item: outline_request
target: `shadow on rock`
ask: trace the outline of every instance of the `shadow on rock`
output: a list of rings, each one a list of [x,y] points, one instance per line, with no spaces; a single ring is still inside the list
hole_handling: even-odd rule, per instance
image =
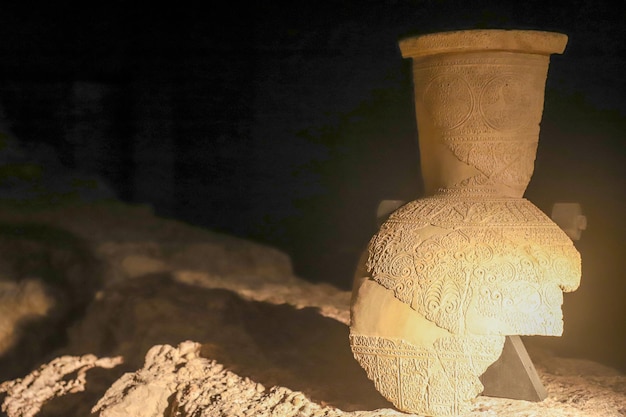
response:
[[[377,391],[352,356],[348,340],[348,328],[342,323],[323,317],[313,308],[299,310],[287,305],[279,305],[245,300],[229,290],[200,288],[174,282],[168,275],[151,275],[131,280],[107,289],[89,309],[84,320],[70,331],[70,344],[57,355],[93,353],[99,356],[123,355],[125,364],[113,370],[94,372],[93,378],[88,374],[87,392],[54,400],[44,408],[44,415],[75,414],[86,411],[101,397],[108,386],[124,372],[132,372],[141,367],[147,350],[155,344],[169,344],[175,346],[182,341],[191,340],[202,343],[202,355],[210,359],[214,359],[242,377],[247,377],[268,387],[278,385],[302,392],[318,403],[337,407],[347,411],[356,409],[369,410],[391,406]]]
[[[101,285],[101,265],[91,252],[90,246],[83,240],[66,231],[47,225],[35,223],[0,223],[0,381],[22,376],[36,366],[45,361],[49,352],[67,343],[65,329],[75,320],[83,316],[86,308]]]

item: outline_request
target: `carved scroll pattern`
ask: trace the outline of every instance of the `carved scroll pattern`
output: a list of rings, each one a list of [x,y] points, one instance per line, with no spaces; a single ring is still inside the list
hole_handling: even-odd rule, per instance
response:
[[[471,304],[481,316],[497,319],[503,325],[492,329],[490,334],[533,334],[556,335],[562,333],[562,320],[560,308],[562,301],[561,289],[571,291],[577,287],[580,279],[580,257],[567,236],[528,201],[515,199],[478,202],[431,198],[413,202],[401,208],[392,215],[370,242],[367,267],[374,280],[394,293],[395,297],[441,327],[455,334],[466,334],[466,315]]]
[[[350,341],[355,358],[366,371],[378,390],[399,409],[411,412],[437,416],[456,415],[469,411],[469,401],[481,392],[483,387],[478,378],[500,355],[504,344],[504,336],[471,336],[440,338],[431,347],[421,347],[402,340],[351,334]]]

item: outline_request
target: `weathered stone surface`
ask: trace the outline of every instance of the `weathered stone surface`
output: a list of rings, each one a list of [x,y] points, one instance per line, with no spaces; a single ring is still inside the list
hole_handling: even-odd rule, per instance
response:
[[[98,379],[91,381],[87,391],[74,400],[69,398],[61,402],[52,402],[43,411],[44,415],[68,415],[67,410],[80,406],[83,414],[87,413],[84,407],[94,404],[121,372],[131,372],[142,366],[145,354],[153,345],[165,343],[175,345],[185,340],[195,340],[202,343],[204,356],[218,361],[232,371],[268,386],[278,385],[302,392],[318,403],[323,402],[348,410],[363,408],[390,406],[378,393],[363,371],[353,359],[348,344],[348,328],[344,323],[325,317],[315,308],[296,308],[279,299],[285,291],[275,293],[271,301],[260,302],[245,299],[233,291],[217,288],[204,288],[178,282],[171,276],[163,274],[140,277],[114,285],[104,290],[88,311],[84,319],[70,330],[69,345],[58,353],[76,355],[87,351],[100,356],[124,356],[125,363],[108,375],[97,374]],[[299,280],[292,284],[300,294],[299,304],[307,304],[307,284]],[[347,315],[349,293],[334,289],[328,298],[330,302],[340,294],[345,297],[343,317]],[[269,295],[274,286],[258,287],[259,295]]]
[[[110,358],[99,358],[90,354],[79,357],[67,356],[60,357],[42,366],[25,377],[0,384],[0,393],[7,393],[2,405],[2,411],[6,412],[8,417],[32,417],[38,413],[45,402],[53,398],[57,398],[69,393],[84,391],[86,382],[86,372],[93,367],[112,368],[122,363],[122,357]]]
[[[364,264],[357,269],[352,306],[351,344],[353,352],[381,393],[402,410],[436,416],[457,415],[469,409],[469,400],[484,389],[478,378],[500,355],[505,335],[561,335],[563,328],[561,307],[563,300],[562,291],[576,290],[581,276],[580,257],[567,235],[533,204],[522,198],[533,172],[550,54],[563,51],[568,38],[564,35],[531,31],[478,30],[426,35],[400,42],[403,57],[413,58],[415,103],[419,134],[421,166],[427,197],[408,203],[391,214],[370,242]],[[391,295],[409,308],[405,310],[391,300]]]
[[[194,227],[179,221],[162,219],[155,216],[148,206],[130,206],[113,201],[90,204],[77,203],[48,207],[42,209],[17,210],[0,205],[0,218],[7,223],[26,223],[51,226],[85,241],[88,248],[99,258],[105,261],[109,267],[103,278],[106,283],[150,272],[179,270],[206,271],[225,277],[235,277],[239,279],[276,281],[293,275],[290,258],[276,249],[246,240]],[[154,261],[159,265],[155,271]],[[149,262],[149,266],[139,266]]]
[[[250,379],[241,377],[227,370],[219,363],[202,357],[200,344],[185,341],[176,348],[166,345],[153,347],[148,353],[143,368],[134,373],[126,374],[112,386],[93,409],[101,410],[100,417],[121,416],[127,417],[174,415],[215,416],[342,416],[365,417],[406,415],[389,409],[347,412],[335,408],[320,406],[301,393],[282,387],[268,388]],[[570,415],[575,416],[591,415],[594,411],[608,417],[619,417],[626,409],[626,377],[608,369],[603,371],[601,366],[592,367],[587,370],[596,373],[591,383],[584,382],[584,378],[571,371],[559,376],[543,374],[553,395],[542,403],[480,397],[473,401],[467,415],[475,417],[488,415],[525,416],[529,415],[554,416]],[[154,406],[154,410],[146,408],[145,403]]]
[[[409,415],[389,409],[347,412],[312,401],[307,395],[279,386],[271,387],[229,371],[227,367],[206,356],[199,343],[183,342],[176,348],[166,345],[154,346],[146,356],[145,365],[135,372],[127,373],[112,385],[97,406],[100,416],[148,417],[170,415],[179,412],[184,415],[211,416],[215,415],[232,416],[250,415],[259,416],[339,416],[368,417]],[[533,354],[541,377],[550,393],[549,398],[540,403],[485,397],[479,397],[471,401],[471,410],[465,415],[469,417],[500,416],[520,417],[538,414],[543,417],[584,416],[622,417],[626,411],[626,377],[618,372],[590,361],[556,358],[545,351],[534,350]],[[85,358],[77,357],[58,358],[43,369],[55,370],[46,381],[57,381],[66,370],[79,368],[85,364]],[[33,407],[33,400],[15,403],[14,416],[26,416]],[[88,409],[82,413],[54,414],[84,416],[90,414]],[[64,372],[59,372],[53,363],[63,363]],[[30,393],[41,392],[32,384]],[[51,393],[50,387],[44,385],[43,392]]]
[[[96,204],[76,204],[25,210],[0,206],[0,220],[5,225],[3,230],[19,235],[18,245],[4,233],[2,272],[9,278],[28,279],[19,284],[12,281],[0,287],[0,310],[7,312],[0,319],[7,333],[2,338],[5,348],[14,347],[0,358],[0,380],[17,378],[52,357],[52,350],[67,342],[66,348],[56,351],[55,355],[114,352],[125,355],[127,364],[110,374],[97,371],[90,375],[90,387],[86,392],[73,396],[76,400],[53,401],[43,409],[47,415],[85,415],[85,405],[93,404],[120,372],[136,369],[148,349],[155,344],[167,342],[174,344],[186,339],[211,340],[205,336],[224,326],[228,316],[237,317],[239,313],[229,310],[247,300],[292,305],[294,309],[317,306],[325,316],[348,323],[350,293],[338,291],[328,284],[310,284],[293,276],[289,257],[278,250],[252,242],[190,226],[178,221],[158,218],[147,207],[135,207],[113,202],[103,202]],[[84,305],[93,301],[94,288],[100,288],[83,324],[77,323],[66,341],[66,326],[70,323],[56,311],[66,311],[71,304],[64,300],[71,299],[73,304]],[[209,289],[231,290],[240,295],[216,302],[213,320],[206,320]],[[34,279],[43,271],[60,278],[55,283]],[[55,336],[54,343],[42,343],[41,335]],[[245,333],[245,328],[237,329],[230,325],[232,335]],[[347,331],[336,335],[339,340],[347,340]],[[348,364],[352,356],[346,351],[343,356]],[[78,251],[74,250],[74,241],[82,242]],[[23,233],[21,225],[29,225],[28,231]],[[163,326],[155,327],[153,321],[160,321]],[[255,315],[255,309],[248,309],[248,315]],[[120,320],[121,311],[126,311],[124,320]],[[36,311],[29,305],[36,300]],[[49,306],[56,306],[51,317]],[[243,357],[245,350],[236,349]],[[82,317],[83,312],[71,318]],[[28,281],[38,285],[25,285]],[[126,326],[115,327],[120,322]]]
[[[79,274],[86,282],[103,286],[141,276],[162,273],[171,274],[180,282],[211,288],[223,288],[236,290],[244,297],[258,301],[275,300],[304,308],[302,294],[307,293],[307,306],[313,306],[308,302],[315,300],[314,305],[322,309],[325,315],[338,318],[345,323],[349,323],[349,315],[345,308],[350,296],[344,293],[339,293],[329,284],[311,284],[295,278],[289,257],[277,249],[242,239],[191,226],[177,220],[157,218],[147,206],[130,206],[116,202],[102,202],[95,204],[70,204],[45,208],[45,210],[18,210],[0,205],[0,219],[8,224],[26,223],[60,231],[83,241],[83,252],[102,263],[102,269]],[[56,272],[64,276],[77,272],[60,263]],[[71,260],[76,267],[80,260]]]
[[[60,228],[34,222],[5,222],[0,219],[0,330],[0,379],[11,379],[25,374],[41,363],[41,358],[63,343],[65,329],[72,317],[80,317],[101,283],[100,266],[98,261],[90,252],[87,242]]]
[[[176,348],[168,345],[153,346],[147,354],[143,368],[133,373],[127,373],[115,382],[93,409],[101,417],[157,416],[169,415],[200,416],[322,416],[362,416],[363,412],[347,413],[335,408],[322,406],[313,402],[303,394],[284,387],[274,387],[268,388],[248,378],[243,378],[227,370],[215,361],[201,357],[201,344],[185,341]],[[387,409],[379,415],[399,415],[401,414]]]

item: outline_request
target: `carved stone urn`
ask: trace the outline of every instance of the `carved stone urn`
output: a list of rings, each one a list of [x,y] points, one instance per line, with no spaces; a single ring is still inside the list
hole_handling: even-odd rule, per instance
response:
[[[459,415],[469,410],[471,400],[484,390],[478,377],[500,356],[506,335],[562,335],[562,291],[574,291],[579,285],[581,272],[580,257],[567,235],[532,203],[522,197],[534,168],[550,53],[563,53],[568,37],[561,34],[535,31],[475,30],[424,35],[399,42],[403,56],[413,59],[415,103],[419,137],[421,166],[427,195],[395,210],[372,239],[355,275],[350,342],[354,355],[378,390],[400,410],[434,416]]]

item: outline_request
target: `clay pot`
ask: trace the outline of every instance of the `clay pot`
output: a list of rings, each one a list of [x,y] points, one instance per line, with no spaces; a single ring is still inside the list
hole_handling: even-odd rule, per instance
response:
[[[496,193],[502,196],[522,197],[532,174],[543,107],[545,84],[550,54],[563,52],[568,37],[562,34],[528,31],[480,30],[436,34],[407,39],[399,43],[404,58],[413,58],[415,102],[420,148],[420,159],[427,195],[432,195],[442,188],[449,190],[470,189],[483,193]]]
[[[477,30],[434,34],[404,40],[399,44],[404,57],[413,58],[416,111],[420,145],[420,158],[427,196],[398,208],[385,222],[369,244],[368,251],[356,275],[352,309],[351,344],[354,354],[380,392],[401,410],[429,415],[455,415],[468,410],[469,400],[483,391],[478,377],[500,356],[505,336],[523,334],[560,335],[562,331],[562,291],[575,291],[580,281],[580,257],[567,235],[532,203],[522,197],[532,175],[539,133],[545,84],[550,54],[563,52],[567,39],[566,35],[532,31]]]

